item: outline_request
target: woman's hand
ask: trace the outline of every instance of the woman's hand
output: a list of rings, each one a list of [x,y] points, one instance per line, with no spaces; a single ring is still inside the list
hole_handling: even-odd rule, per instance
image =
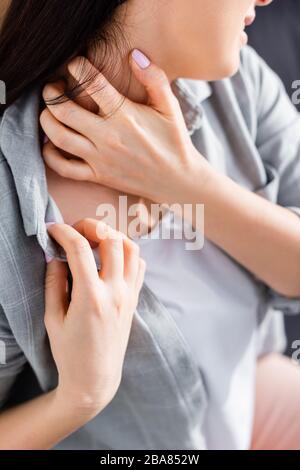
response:
[[[96,182],[132,194],[136,194],[157,202],[166,203],[173,202],[174,192],[178,195],[180,188],[184,193],[184,185],[190,186],[190,176],[198,169],[197,181],[200,185],[199,174],[205,178],[205,173],[209,165],[194,147],[188,133],[179,103],[172,91],[166,74],[153,63],[142,70],[132,58],[130,62],[135,76],[146,89],[149,98],[148,105],[134,103],[126,98],[122,106],[113,111],[124,98],[99,72],[95,70],[97,78],[89,85],[82,85],[86,92],[106,115],[114,111],[109,120],[91,112],[70,100],[64,103],[49,106],[41,113],[40,122],[49,140],[44,146],[43,155],[48,166],[62,176],[68,178]],[[94,67],[85,59],[75,58],[68,67],[71,74],[78,82],[85,66],[89,70]],[[64,93],[63,85],[59,82],[45,86],[43,98],[48,101]],[[83,159],[67,159],[64,152]]]
[[[56,395],[66,404],[80,414],[92,417],[104,409],[113,398],[120,385],[124,358],[127,347],[133,316],[137,305],[139,293],[143,283],[145,268],[145,263],[139,256],[139,249],[137,245],[122,234],[115,231],[103,223],[92,219],[86,219],[72,226],[56,224],[49,227],[49,234],[65,249],[73,279],[73,285],[70,304],[68,300],[67,286],[67,264],[54,260],[48,265],[46,279],[46,304],[45,323],[49,338],[54,359],[58,368],[59,382]],[[99,244],[99,254],[102,265],[99,275],[89,241]]]

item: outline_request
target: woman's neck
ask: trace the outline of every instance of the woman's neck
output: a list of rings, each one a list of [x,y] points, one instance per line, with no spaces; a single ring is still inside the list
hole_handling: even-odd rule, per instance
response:
[[[167,42],[163,43],[161,39],[164,35],[163,24],[160,20],[159,11],[153,11],[153,6],[152,2],[141,2],[134,0],[130,3],[126,2],[119,7],[116,22],[122,26],[122,35],[115,41],[108,41],[108,44],[99,45],[99,49],[96,54],[98,62],[104,65],[103,73],[108,81],[124,96],[137,103],[146,104],[148,100],[147,93],[145,89],[133,74],[129,63],[129,59],[131,51],[136,48],[141,50],[154,63],[163,69],[167,76],[170,83],[177,78],[175,69],[176,65],[170,58],[171,54]]]

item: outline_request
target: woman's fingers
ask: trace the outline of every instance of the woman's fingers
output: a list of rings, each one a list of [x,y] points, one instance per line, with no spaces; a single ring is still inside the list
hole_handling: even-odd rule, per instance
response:
[[[114,281],[119,282],[123,280],[124,274],[124,251],[123,240],[125,236],[113,229],[103,222],[93,219],[85,219],[74,224],[74,228],[80,233],[89,240],[99,243],[99,255],[101,262],[101,267],[100,278],[104,281]]]
[[[90,245],[87,239],[71,226],[64,224],[53,224],[48,229],[49,234],[63,247],[66,253],[73,280],[73,285],[74,289],[78,289],[81,291],[90,291],[99,287],[99,278],[94,256]]]
[[[149,60],[141,51],[134,49],[130,58],[130,64],[135,76],[138,80],[145,88],[148,94],[149,100],[148,105],[159,112],[167,116],[174,116],[174,113],[178,113],[178,101],[171,88],[169,80],[165,72],[160,68]]]
[[[47,265],[45,281],[45,321],[48,326],[50,322],[56,321],[62,322],[67,309],[67,277],[68,273],[66,264],[54,259]]]
[[[139,264],[140,256],[139,258],[140,251],[139,246],[128,238],[124,242],[124,252],[125,256],[124,269],[124,275],[125,281],[129,284],[135,285],[135,284],[139,269]]]
[[[90,139],[96,131],[100,133],[100,126],[101,122],[104,122],[101,117],[87,110],[72,100],[67,100],[57,104],[52,104],[50,102],[63,95],[65,91],[63,83],[59,82],[48,84],[44,87],[43,93],[43,97],[51,114],[59,121],[80,134],[82,134]]]
[[[100,275],[101,279],[106,280],[120,280],[124,279],[127,284],[134,286],[137,284],[137,280],[141,266],[139,254],[140,250],[137,244],[132,241],[125,235],[117,231],[100,221],[93,219],[85,219],[74,224],[74,228],[86,238],[90,241],[95,242],[99,244],[99,255],[102,267]],[[142,262],[142,265],[146,263]]]
[[[136,77],[145,88],[148,93],[150,106],[165,115],[174,115],[178,110],[178,102],[172,91],[167,75],[163,70],[151,62],[141,51],[135,49],[132,51],[130,63],[133,71]],[[86,82],[82,86],[86,93],[96,102],[99,107],[105,114],[109,114],[126,98],[118,92],[102,74],[84,57],[77,57],[68,64],[68,70],[75,80],[80,83],[82,80],[82,76],[87,77]],[[92,76],[91,80],[87,79]]]
[[[64,248],[73,278],[73,286],[82,290],[99,288],[99,277],[93,253],[89,242],[95,242],[99,244],[99,255],[101,262],[101,268],[100,277],[104,282],[109,281],[117,284],[124,281],[138,291],[142,288],[146,264],[139,256],[139,247],[127,237],[104,223],[93,219],[84,219],[71,226],[63,224],[52,224],[48,229],[49,234]],[[46,280],[48,286],[47,299],[49,309],[59,308],[60,312],[65,310],[67,295],[66,288],[67,276],[66,269],[63,264],[54,260],[49,265]],[[56,288],[56,296],[52,294]]]
[[[92,169],[85,161],[81,160],[77,160],[73,158],[69,159],[50,141],[44,145],[43,150],[43,155],[45,162],[49,168],[56,172],[59,175],[65,178],[68,178],[79,181],[94,181],[94,174]]]
[[[83,57],[77,57],[68,64],[68,70],[75,80],[79,83],[84,82],[81,86],[85,93],[92,98],[99,107],[101,112],[104,112],[105,115],[112,113],[118,105],[120,105],[124,98],[97,69],[92,64],[89,60]],[[82,77],[87,77],[87,79],[83,81]]]
[[[82,154],[82,153],[87,154],[94,151],[95,149],[94,145],[88,139],[62,124],[59,120],[55,118],[48,108],[43,110],[40,116],[40,123],[45,133],[50,140],[56,147],[60,148],[69,153],[73,155],[78,156]]]
[[[124,277],[124,253],[123,238],[121,234],[116,232],[115,231],[113,235],[112,232],[107,234],[107,237],[100,241],[99,246],[99,251],[102,267],[100,274],[101,279],[105,281],[111,281],[122,282]],[[97,232],[101,234],[101,224]]]

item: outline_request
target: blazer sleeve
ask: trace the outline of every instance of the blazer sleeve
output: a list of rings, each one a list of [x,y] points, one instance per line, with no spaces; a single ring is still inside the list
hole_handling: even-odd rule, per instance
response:
[[[278,204],[292,211],[300,217],[300,115],[291,101],[281,80],[258,54],[252,48],[248,47],[243,51],[242,60],[242,66],[248,81],[249,93],[252,98],[251,106],[255,107],[256,123],[255,137],[256,145],[268,176],[268,186],[272,193],[272,200]],[[271,306],[287,314],[300,314],[300,298],[291,298],[283,296],[268,288]],[[294,91],[291,86],[291,96]]]

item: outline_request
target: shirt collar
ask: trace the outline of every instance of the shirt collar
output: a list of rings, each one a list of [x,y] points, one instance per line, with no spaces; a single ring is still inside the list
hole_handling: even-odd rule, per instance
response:
[[[189,134],[191,135],[202,126],[203,118],[203,110],[202,103],[212,95],[212,88],[209,82],[200,80],[178,78],[171,83],[171,87],[180,104]]]
[[[40,246],[51,256],[61,257],[61,251],[56,243],[49,237],[45,223],[55,213],[55,222],[63,222],[60,212],[53,210],[53,203],[48,192],[44,162],[42,157],[39,127],[41,89],[36,89],[24,94],[4,112],[1,122],[0,131],[0,144],[1,150],[10,168],[17,194],[25,232],[27,236],[36,235]]]

